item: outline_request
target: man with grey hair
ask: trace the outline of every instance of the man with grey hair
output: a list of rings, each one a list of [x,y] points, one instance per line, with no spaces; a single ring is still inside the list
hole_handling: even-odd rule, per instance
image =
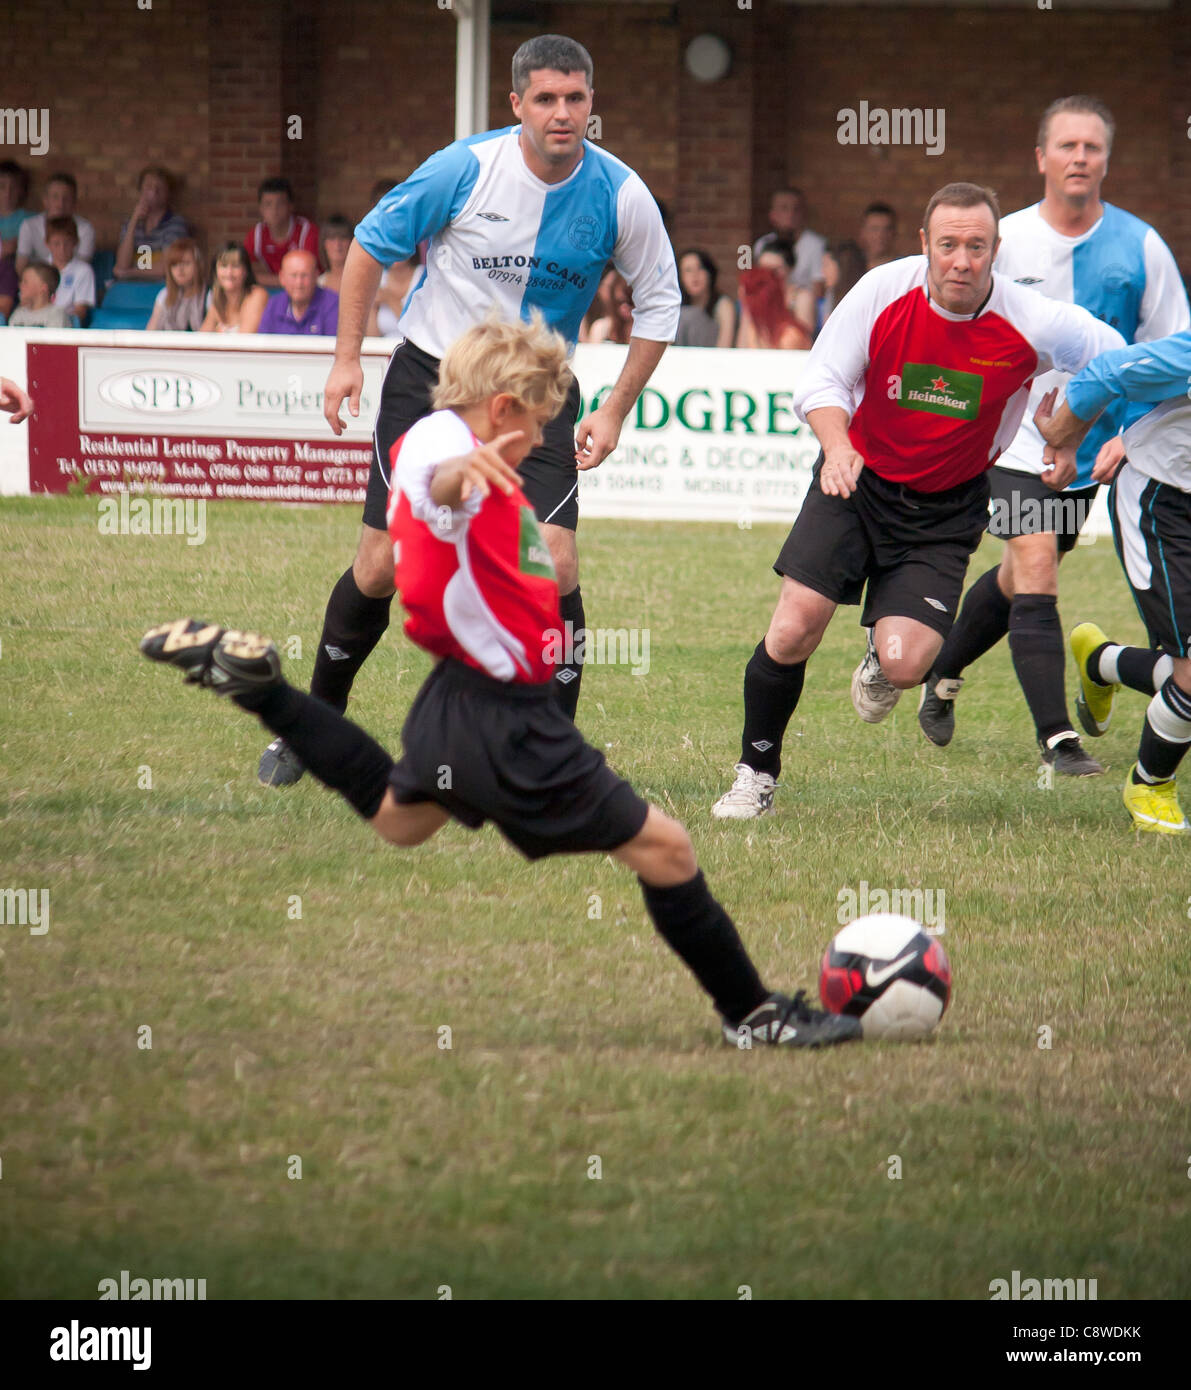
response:
[[[1097,775],[1104,768],[1084,750],[1068,713],[1064,681],[1065,657],[1057,600],[1058,563],[1075,545],[1099,487],[1092,473],[1099,455],[1121,457],[1120,427],[1132,420],[1123,401],[1106,411],[1078,448],[1076,478],[1058,493],[1044,481],[1043,440],[1032,418],[1042,397],[1068,379],[1062,371],[1052,371],[1036,376],[1022,423],[989,475],[993,510],[988,531],[1007,540],[1001,561],[975,582],[924,684],[918,721],[928,741],[946,747],[954,733],[956,699],[967,667],[1008,634],[1013,664],[1033,719],[1042,757],[1056,772],[1071,776]],[[1112,113],[1097,97],[1075,96],[1055,100],[1042,115],[1034,157],[1045,182],[1043,200],[1005,218],[995,271],[1050,298],[1080,305],[1132,342],[1153,341],[1190,326],[1187,296],[1172,254],[1152,226],[1100,199],[1115,128]],[[1080,718],[1086,733],[1100,732]]]
[[[593,100],[591,57],[581,45],[561,35],[542,35],[524,43],[513,56],[511,106],[519,124],[458,140],[435,154],[378,202],[357,226],[343,271],[335,359],[325,387],[325,415],[334,433],[342,433],[341,406],[358,417],[363,380],[359,354],[366,318],[385,268],[408,258],[423,239],[430,242],[425,271],[408,298],[399,325],[404,336],[386,370],[374,436],[374,454],[357,555],[330,595],[310,692],[342,712],[355,676],[387,628],[394,589],[394,558],[386,521],[393,444],[428,412],[442,354],[466,329],[492,312],[503,318],[527,317],[535,308],[573,347],[606,263],[611,260],[633,289],[633,327],[627,358],[611,390],[575,431],[580,402],[578,385],[520,470],[558,576],[562,617],[575,634],[585,629],[576,544],[578,470],[596,467],[617,445],[622,425],[678,328],[680,295],[674,257],[656,203],[638,174],[585,137]],[[302,776],[302,764],[280,738],[264,752],[258,776],[265,785],[287,785]],[[578,699],[582,657],[557,666],[555,691],[573,719]]]

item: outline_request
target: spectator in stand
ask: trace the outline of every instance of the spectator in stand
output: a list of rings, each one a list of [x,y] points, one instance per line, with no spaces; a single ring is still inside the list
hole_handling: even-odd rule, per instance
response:
[[[11,260],[7,258],[0,258],[0,314],[7,318],[13,311],[19,291],[19,279]]]
[[[889,204],[882,202],[873,202],[865,209],[857,241],[864,255],[866,268],[870,270],[877,266],[888,263],[895,259],[894,247],[897,233],[897,214]]]
[[[49,176],[43,195],[43,212],[25,219],[19,228],[16,267],[19,274],[33,260],[50,263],[51,257],[47,241],[47,223],[54,218],[73,218],[77,229],[77,258],[90,264],[95,248],[95,231],[92,223],[76,214],[77,184],[72,174],[61,172]]]
[[[9,318],[10,326],[69,328],[73,326],[68,311],[53,304],[52,298],[58,287],[59,275],[54,266],[34,261],[22,273],[20,283],[20,304]]]
[[[759,259],[767,246],[776,241],[789,241],[794,248],[795,262],[790,281],[795,287],[810,290],[815,300],[822,297],[821,263],[826,244],[824,237],[806,227],[807,209],[805,194],[795,186],[777,190],[772,196],[769,213],[770,231],[762,235],[754,245],[754,265],[759,264]]]
[[[692,248],[681,252],[678,262],[682,307],[674,346],[729,348],[733,346],[737,329],[735,304],[730,297],[719,293],[717,287],[718,267],[706,251]]]
[[[337,335],[339,295],[317,285],[318,268],[314,253],[304,250],[293,250],[286,253],[281,264],[280,282],[286,294],[273,297],[264,310],[259,329],[261,333],[299,335]]]
[[[788,287],[782,262],[775,266],[763,264],[741,272],[738,282],[741,296],[741,320],[736,347],[790,350],[809,349],[813,340],[809,328],[790,311],[788,299]]]
[[[286,178],[270,178],[261,182],[258,189],[259,208],[261,219],[245,239],[245,247],[250,257],[257,282],[269,288],[281,285],[280,273],[283,257],[291,250],[309,251],[314,257],[316,266],[319,248],[317,228],[310,220],[293,212],[293,191]]]
[[[171,244],[192,235],[188,222],[170,207],[173,182],[171,174],[161,166],[146,166],[137,178],[137,199],[130,217],[122,226],[113,271],[115,279],[165,279],[164,253]]]
[[[186,237],[172,242],[164,253],[165,285],[156,298],[151,316],[146,331],[199,331],[204,321],[205,291],[199,247],[193,239]]]
[[[329,268],[318,277],[318,286],[339,294],[343,269],[354,234],[353,225],[343,215],[335,215],[325,221],[321,230],[323,253]]]
[[[0,163],[0,258],[14,259],[17,249],[19,229],[23,222],[32,215],[24,206],[28,191],[28,173],[13,160],[5,160]]]
[[[823,277],[827,290],[821,304],[822,322],[826,322],[831,313],[848,292],[866,272],[865,254],[854,240],[847,240],[836,243],[823,257]]]
[[[591,325],[588,341],[593,344],[602,343],[629,344],[632,333],[633,315],[633,305],[630,287],[618,270],[606,271],[601,281],[600,293],[607,308],[606,314]]]
[[[46,237],[51,263],[58,272],[60,280],[53,302],[78,318],[80,325],[85,327],[96,302],[94,273],[90,264],[78,256],[79,234],[74,218],[65,216],[50,219],[46,225]]]
[[[382,273],[379,288],[367,321],[366,332],[368,336],[378,336],[390,339],[402,337],[398,324],[404,303],[415,281],[421,279],[422,263],[416,252],[408,260],[396,262]]]
[[[206,300],[207,311],[199,330],[203,332],[236,333],[257,333],[269,297],[267,291],[256,284],[248,254],[240,243],[229,240],[213,258],[209,288]]]

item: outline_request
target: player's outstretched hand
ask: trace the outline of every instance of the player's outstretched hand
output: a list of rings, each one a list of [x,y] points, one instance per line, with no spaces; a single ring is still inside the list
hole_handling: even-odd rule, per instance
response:
[[[1093,481],[1100,483],[1111,483],[1125,456],[1125,447],[1123,438],[1118,435],[1107,440],[1098,452],[1091,476]]]
[[[1075,479],[1077,472],[1077,462],[1076,449],[1072,447],[1058,448],[1047,443],[1043,451],[1044,470],[1040,476],[1043,483],[1057,491],[1064,489]]]
[[[856,483],[864,464],[863,456],[849,445],[826,452],[820,474],[820,486],[824,495],[848,498],[856,489]]]
[[[8,378],[0,377],[0,410],[11,415],[10,424],[20,424],[33,412],[32,400],[24,390]]]
[[[617,446],[624,418],[606,404],[581,420],[576,431],[576,465],[581,471],[597,467]]]
[[[358,359],[352,362],[341,362],[336,360],[328,376],[324,390],[324,415],[333,432],[337,436],[343,433],[347,423],[340,417],[340,409],[346,398],[351,416],[358,418],[363,384],[363,374],[361,365]]]
[[[501,450],[511,443],[523,438],[523,431],[514,431],[498,436],[488,443],[479,445],[468,454],[447,460],[436,469],[430,488],[430,498],[439,507],[459,508],[476,490],[484,498],[489,497],[493,484],[506,494],[511,494],[518,482],[516,467],[503,457]]]

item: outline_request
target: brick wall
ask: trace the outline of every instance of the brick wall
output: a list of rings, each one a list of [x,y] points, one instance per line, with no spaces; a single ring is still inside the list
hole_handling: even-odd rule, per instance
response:
[[[1008,210],[1039,196],[1032,154],[1037,113],[1054,95],[1090,90],[1104,97],[1118,114],[1119,134],[1105,194],[1156,225],[1191,272],[1191,0],[1177,0],[1169,11],[1012,10],[802,7],[765,0],[681,0],[681,4],[517,1],[494,0],[490,121],[508,123],[509,59],[522,39],[549,30],[573,34],[592,49],[604,145],[636,168],[672,211],[675,242],[703,244],[717,257],[727,288],[734,279],[737,247],[761,231],[770,187],[791,180],[808,189],[815,226],[830,236],[852,235],[865,202],[885,198],[902,213],[901,252],[912,252],[921,208],[934,187],[957,177],[992,183]],[[65,0],[48,15],[41,0],[7,0],[3,106],[51,109],[50,151],[42,160],[8,149],[40,179],[57,166],[71,169],[81,182],[80,210],[97,223],[101,244],[112,245],[134,201],[133,178],[143,163],[160,162],[186,175],[178,203],[209,245],[244,233],[254,219],[256,183],[280,170],[295,182],[300,210],[316,216],[363,214],[372,182],[383,174],[399,179],[453,136],[455,18],[433,0],[259,0],[152,0],[152,10],[139,10],[134,0]],[[920,148],[846,147],[837,143],[838,109],[871,106],[944,108],[946,152],[932,159]],[[720,34],[735,51],[732,72],[718,84],[697,84],[682,68],[683,49],[705,30]],[[301,116],[302,140],[287,140],[287,119]]]

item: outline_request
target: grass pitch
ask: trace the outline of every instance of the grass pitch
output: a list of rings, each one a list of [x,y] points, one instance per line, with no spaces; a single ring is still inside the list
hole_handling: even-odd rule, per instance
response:
[[[104,1277],[206,1278],[208,1298],[441,1297],[740,1298],[985,1298],[997,1277],[1097,1278],[1100,1298],[1185,1297],[1189,1286],[1191,843],[1131,832],[1119,792],[1136,747],[1145,700],[1124,691],[1111,732],[1093,746],[1108,776],[1047,786],[1004,644],[968,674],[954,745],[938,751],[920,737],[913,694],[878,728],[854,718],[847,681],[863,650],[855,610],[841,612],[816,658],[789,734],[776,814],[756,824],[718,825],[708,815],[738,753],[742,670],[773,606],[779,528],[584,522],[580,534],[589,623],[650,629],[650,674],[589,667],[579,724],[625,776],[689,825],[706,875],[774,987],[812,986],[846,890],[920,888],[944,895],[953,1002],[933,1042],[917,1046],[860,1044],[819,1055],[725,1050],[707,1000],[650,928],[634,878],[602,856],[526,865],[490,827],[474,835],[453,824],[421,850],[392,851],[311,778],[283,793],[255,785],[256,760],[269,737],[251,718],[140,659],[136,640],[155,621],[191,614],[301,640],[289,678],[307,684],[326,597],[356,543],[355,508],[286,510],[223,502],[208,508],[207,539],[99,535],[95,497],[0,502],[0,887],[50,890],[50,930],[0,926],[0,1296],[94,1298]],[[394,625],[358,681],[350,713],[395,752],[404,713],[429,665]],[[1064,562],[1063,621],[1093,618],[1120,640],[1141,641],[1140,624],[1109,541],[1099,541]],[[987,540],[970,571],[975,578],[999,553]]]

